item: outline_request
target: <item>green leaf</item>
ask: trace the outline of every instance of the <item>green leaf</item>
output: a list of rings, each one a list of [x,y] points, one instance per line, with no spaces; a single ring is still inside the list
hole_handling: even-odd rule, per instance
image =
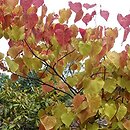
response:
[[[90,54],[91,48],[91,42],[83,43],[85,42],[80,41],[78,46],[79,48],[79,52],[84,56],[88,56],[89,52]]]
[[[110,121],[112,119],[116,112],[117,111],[115,103],[106,103],[104,107],[104,111],[105,115],[109,118]]]
[[[70,112],[62,114],[61,119],[64,124],[68,127],[69,127],[74,119],[75,116],[74,115],[72,112]]]
[[[36,70],[36,71],[40,69],[42,66],[42,64],[40,60],[36,58],[29,58],[24,56],[23,59],[23,60],[25,64],[29,69]]]
[[[12,27],[8,32],[9,38],[15,41],[22,40],[25,38],[25,32],[24,34],[25,29],[24,25],[23,27],[19,27],[15,25],[13,26]]]
[[[77,77],[75,76],[71,77],[67,77],[67,81],[71,86],[75,86],[78,81]]]
[[[118,120],[119,121],[123,119],[127,112],[127,109],[124,104],[121,104],[118,109],[116,115],[116,116]]]
[[[115,90],[116,86],[116,80],[113,78],[107,78],[105,81],[105,83],[103,87],[105,91],[109,92],[110,93],[111,93]]]
[[[130,80],[126,79],[128,78],[121,77],[123,78],[118,78],[118,82],[117,82],[119,86],[123,87],[121,88],[126,88],[129,93],[130,93]]]
[[[8,65],[10,70],[13,72],[17,71],[19,67],[20,66],[8,57],[5,58],[5,59]]]
[[[99,130],[99,128],[98,124],[94,123],[92,124],[88,123],[90,124],[87,124],[87,130]]]
[[[102,79],[98,78],[97,78],[93,80],[86,79],[83,81],[84,93],[87,94],[98,94],[100,92],[104,85],[104,81]]]
[[[0,52],[0,60],[4,58],[4,54]]]

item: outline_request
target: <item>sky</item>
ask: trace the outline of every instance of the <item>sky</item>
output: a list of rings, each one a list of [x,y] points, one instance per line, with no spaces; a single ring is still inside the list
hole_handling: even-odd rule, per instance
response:
[[[130,14],[130,1],[128,0],[71,0],[73,3],[76,2],[80,2],[84,4],[84,3],[95,4],[96,2],[97,6],[96,5],[95,10],[100,10],[100,8],[104,10],[106,10],[110,12],[110,15],[108,21],[106,22],[103,18],[96,16],[96,24],[108,27],[118,27],[120,31],[119,34],[118,38],[116,40],[115,45],[113,49],[114,50],[118,52],[119,52],[125,48],[123,47],[127,44],[130,44],[130,33],[128,36],[127,41],[123,43],[123,46],[121,46],[121,42],[123,38],[123,30],[117,21],[117,14],[120,13],[123,15],[125,15]],[[58,10],[63,8],[67,8],[68,7],[68,3],[70,0],[44,0],[44,2],[48,8],[48,13],[54,12],[58,13]],[[8,41],[3,38],[1,39],[0,40],[0,52],[5,53],[7,53],[6,52],[8,48]],[[87,28],[85,24],[83,23],[77,22],[76,24],[78,27]],[[93,27],[95,26],[95,22],[93,21],[94,22],[90,22],[89,27]],[[73,19],[71,22],[73,23]],[[101,4],[101,8],[100,6]]]

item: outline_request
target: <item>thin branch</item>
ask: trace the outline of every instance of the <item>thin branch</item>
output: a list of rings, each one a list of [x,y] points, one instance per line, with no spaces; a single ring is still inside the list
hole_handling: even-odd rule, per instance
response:
[[[36,55],[26,41],[24,39],[24,41],[28,47],[30,51],[37,59],[41,60],[44,64],[45,65],[47,66],[54,71],[55,74],[67,85],[71,92],[75,95],[78,93],[73,87],[70,86],[72,85],[70,85],[66,82],[62,76],[60,76],[60,74],[51,66],[43,59],[42,59]]]
[[[14,74],[25,79],[29,79],[37,81],[42,85],[47,85],[49,87],[61,92],[65,94],[66,94],[72,98],[74,97],[70,94],[64,91],[53,86],[44,82],[39,79],[31,77],[28,76],[28,77],[23,76],[12,72]]]
[[[55,67],[55,65],[61,60],[67,56],[75,51],[75,49],[70,52],[66,54],[57,60],[57,63],[56,63],[52,66]]]

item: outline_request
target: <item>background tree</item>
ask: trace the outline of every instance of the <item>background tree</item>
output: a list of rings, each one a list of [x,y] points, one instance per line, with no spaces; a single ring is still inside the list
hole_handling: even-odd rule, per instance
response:
[[[14,1],[2,0],[0,7],[0,31],[1,37],[8,39],[9,49],[6,57],[0,52],[0,65],[2,69],[11,72],[11,76],[12,80],[16,80],[20,77],[35,81],[41,85],[42,85],[43,92],[46,96],[47,93],[54,92],[53,103],[45,109],[41,109],[39,112],[40,124],[39,130],[64,129],[100,129],[104,128],[111,129],[130,129],[129,110],[129,105],[130,91],[129,87],[130,81],[129,82],[130,75],[129,71],[130,69],[129,45],[126,45],[125,49],[120,53],[110,51],[114,45],[115,40],[118,36],[118,28],[110,28],[102,27],[101,25],[94,28],[87,28],[87,26],[95,16],[97,12],[93,10],[89,13],[84,12],[83,8],[87,10],[96,6],[96,4],[91,5],[87,3],[82,5],[80,2],[75,3],[69,2],[69,8],[60,10],[58,14],[53,13],[47,14],[47,7],[43,5],[44,1],[42,0],[37,1],[35,0],[20,0],[20,2],[13,0]],[[129,14],[125,16],[118,14],[117,19],[120,24],[124,29],[123,41],[125,41],[129,32],[130,19]],[[109,12],[104,10],[100,10],[100,15],[107,21],[109,16]],[[81,20],[87,25],[85,29],[77,27],[75,23]],[[67,96],[69,97],[69,103],[63,102],[57,97],[62,96]],[[75,13],[74,24],[70,25],[68,23],[69,19],[73,13]],[[42,6],[41,11],[42,12],[40,16],[37,15],[37,11],[40,6]],[[35,72],[37,77],[31,77],[29,72]]]

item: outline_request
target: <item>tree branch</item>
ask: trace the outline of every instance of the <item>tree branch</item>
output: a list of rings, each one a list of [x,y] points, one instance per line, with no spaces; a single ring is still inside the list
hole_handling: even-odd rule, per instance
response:
[[[56,68],[54,68],[47,63],[44,59],[42,59],[35,54],[32,49],[25,40],[24,41],[28,47],[30,51],[35,57],[43,62],[43,64],[47,66],[51,69],[52,69],[55,74],[67,85],[71,92],[75,95],[78,93],[73,87],[66,82],[62,76],[60,76],[60,74],[54,69]]]

